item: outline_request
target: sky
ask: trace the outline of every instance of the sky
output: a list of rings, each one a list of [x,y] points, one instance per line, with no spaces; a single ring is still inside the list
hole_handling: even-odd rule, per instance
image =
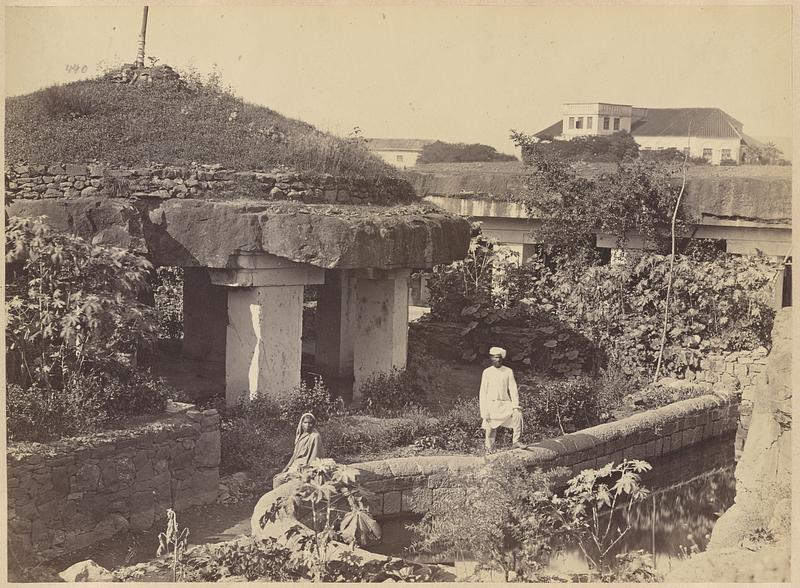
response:
[[[344,136],[358,127],[366,137],[399,137],[488,144],[504,152],[514,152],[509,129],[536,132],[559,120],[563,102],[600,101],[647,107],[719,107],[744,123],[744,132],[758,138],[784,141],[791,136],[791,13],[787,6],[692,7],[622,6],[215,6],[175,7],[151,5],[148,20],[146,54],[180,70],[217,71],[239,97]],[[6,96],[25,94],[46,86],[94,76],[102,67],[134,61],[142,12],[140,6],[93,7],[6,7]]]

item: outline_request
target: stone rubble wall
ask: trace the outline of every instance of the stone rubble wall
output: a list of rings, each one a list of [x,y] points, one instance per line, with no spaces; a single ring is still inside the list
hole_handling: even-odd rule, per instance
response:
[[[565,326],[554,325],[555,331],[543,338],[540,327],[516,327],[504,325],[489,328],[475,341],[467,341],[461,334],[467,323],[426,320],[422,322],[415,322],[410,325],[410,336],[419,338],[430,343],[432,348],[450,360],[460,360],[465,350],[484,354],[490,346],[499,345],[507,349],[512,363],[524,356],[532,341],[551,339],[560,335],[564,341],[559,341],[559,351],[577,350],[585,360],[590,359],[590,342]],[[762,346],[754,350],[708,355],[696,361],[694,365],[673,373],[666,372],[665,376],[685,381],[689,384],[706,384],[716,389],[740,390],[745,400],[752,401],[754,392],[764,381],[765,376],[767,349]],[[534,355],[541,355],[546,349],[539,347]],[[460,345],[452,345],[451,341],[461,341]]]
[[[732,392],[721,391],[630,416],[615,422],[607,423],[534,444],[525,449],[508,452],[526,463],[529,469],[565,466],[575,473],[625,459],[645,459],[665,456],[704,441],[733,433],[737,428],[739,413],[738,396]],[[485,463],[484,458],[469,456],[421,456],[390,459],[350,464],[360,471],[359,483],[373,494],[368,499],[372,514],[383,515],[426,511],[433,503],[446,497],[465,498],[467,489],[458,485],[459,478],[476,471]]]
[[[743,398],[752,402],[754,391],[765,382],[766,360],[768,352],[765,347],[760,347],[751,351],[732,352],[725,354],[711,354],[700,360],[699,365],[694,368],[686,368],[684,372],[674,375],[691,383],[705,383],[730,389],[739,389],[742,393]]]
[[[83,164],[58,163],[47,166],[22,164],[8,166],[5,175],[5,192],[7,201],[19,199],[68,198],[106,196],[115,198],[152,199],[191,198],[230,199],[244,198],[274,201],[297,201],[311,203],[370,204],[394,204],[418,200],[410,184],[403,179],[381,178],[376,180],[339,178],[328,175],[313,177],[281,170],[272,172],[240,171],[226,169],[219,165],[205,165],[195,164],[184,166],[153,164],[132,168],[123,166],[97,163]]]
[[[220,418],[216,410],[197,411],[191,405],[170,403],[167,416],[124,430],[104,431],[91,436],[68,439],[50,443],[10,443],[7,448],[8,472],[8,535],[10,547],[17,558],[48,560],[107,539],[125,529],[147,529],[164,517],[167,507],[179,511],[192,506],[213,503],[218,495],[220,452]]]

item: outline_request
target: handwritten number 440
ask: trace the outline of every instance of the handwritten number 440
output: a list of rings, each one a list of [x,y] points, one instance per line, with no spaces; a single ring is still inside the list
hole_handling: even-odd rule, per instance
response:
[[[69,73],[85,73],[89,70],[87,65],[71,64],[66,64],[66,71]]]

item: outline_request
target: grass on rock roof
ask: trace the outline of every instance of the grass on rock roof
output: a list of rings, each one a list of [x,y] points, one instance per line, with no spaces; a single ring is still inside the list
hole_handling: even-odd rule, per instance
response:
[[[321,131],[304,122],[288,118],[266,107],[247,103],[221,87],[215,78],[206,83],[190,80],[167,79],[134,84],[112,82],[113,72],[100,77],[51,87],[26,95],[10,98],[6,102],[6,165],[22,162],[30,164],[83,163],[94,161],[131,166],[159,163],[186,165],[191,163],[220,164],[229,169],[271,171],[282,166],[307,175],[329,174],[352,178],[398,177],[396,170],[368,151],[362,139],[343,139]]]

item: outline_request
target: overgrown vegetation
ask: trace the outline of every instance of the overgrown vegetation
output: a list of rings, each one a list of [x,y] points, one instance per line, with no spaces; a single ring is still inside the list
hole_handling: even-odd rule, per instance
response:
[[[153,342],[157,327],[153,309],[138,301],[137,295],[147,288],[147,278],[152,268],[145,259],[122,249],[92,245],[81,238],[54,232],[40,219],[9,217],[6,226],[6,263],[8,283],[6,290],[7,336],[7,422],[9,439],[41,441],[66,435],[90,432],[130,414],[156,413],[162,411],[169,391],[162,383],[135,369],[136,350]]]
[[[554,487],[562,483],[568,471],[562,468],[547,472],[528,472],[523,465],[510,459],[497,459],[474,477],[457,481],[465,490],[464,495],[455,495],[435,502],[420,522],[411,527],[418,539],[411,549],[422,553],[451,554],[461,559],[477,560],[481,569],[501,570],[507,581],[654,581],[658,579],[650,555],[643,552],[619,553],[620,543],[631,528],[630,513],[633,506],[647,497],[647,490],[640,484],[640,473],[651,468],[646,462],[630,460],[596,469],[585,470],[569,480],[563,493],[554,493]],[[590,568],[589,574],[557,575],[546,569],[553,554],[575,545],[580,548]],[[624,512],[610,516],[619,505]]]
[[[585,263],[556,254],[555,263],[540,255],[516,264],[494,242],[479,235],[474,238],[467,260],[435,268],[429,279],[431,320],[457,321],[464,325],[459,346],[471,348],[492,338],[496,340],[506,330],[526,326],[526,347],[509,349],[513,359],[541,373],[576,375],[582,372],[595,373],[601,368],[618,370],[629,376],[643,377],[653,373],[659,350],[669,256],[629,249],[624,256],[609,264]],[[705,354],[753,349],[759,346],[768,347],[774,312],[772,308],[772,281],[778,264],[767,257],[737,256],[695,248],[695,252],[676,256],[664,359],[665,372],[680,375],[689,367],[696,368]]]
[[[221,407],[221,461],[225,474],[248,469],[253,477],[266,484],[286,463],[292,452],[295,428],[301,415],[306,412],[314,414],[320,424],[341,410],[341,402],[333,397],[321,378],[317,378],[311,387],[303,381],[294,389],[286,391],[276,399],[260,396],[231,408]]]
[[[481,144],[465,144],[461,143],[455,144],[437,141],[423,147],[422,151],[417,162],[421,164],[432,163],[452,163],[475,162],[504,161],[517,161],[515,156],[497,152],[495,148]]]
[[[195,73],[186,74],[180,79],[162,79],[149,84],[114,83],[118,73],[113,71],[97,78],[53,87],[6,100],[6,162],[42,163],[99,161],[132,166],[155,162],[183,165],[193,162],[209,162],[240,170],[268,170],[283,165],[307,174],[330,174],[347,177],[396,177],[396,170],[370,153],[358,137],[340,138],[320,131],[307,123],[287,118],[268,108],[246,103],[221,84],[219,75],[200,76]]]

